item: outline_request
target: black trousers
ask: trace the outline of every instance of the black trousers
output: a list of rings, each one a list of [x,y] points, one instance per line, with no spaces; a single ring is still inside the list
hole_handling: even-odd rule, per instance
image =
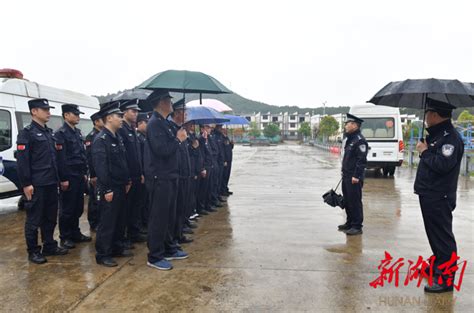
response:
[[[188,210],[189,204],[189,188],[190,178],[180,178],[178,182],[178,187],[176,209],[176,216],[174,228],[174,240],[177,241],[182,238],[182,232],[185,220],[188,216],[185,215]]]
[[[43,251],[52,251],[57,247],[57,243],[53,237],[58,211],[58,185],[51,185],[47,186],[35,186],[31,202],[26,200],[24,206],[26,211],[25,234],[27,248],[28,254],[41,252],[41,246],[38,245],[38,229],[40,229],[43,246]]]
[[[79,238],[81,234],[79,226],[79,219],[83,213],[84,207],[85,178],[82,176],[74,176],[69,179],[69,186],[68,190],[60,192],[59,222],[60,237],[62,240]]]
[[[139,193],[137,201],[138,201],[137,205],[139,213],[140,213],[140,222],[139,220],[140,227],[147,227],[148,223],[149,213],[149,199],[147,189],[145,184],[140,184],[138,189],[138,193]]]
[[[96,229],[98,225],[99,221],[99,211],[98,206],[99,202],[97,198],[97,188],[95,187],[91,184],[89,184],[89,190],[88,209],[87,216],[89,224],[92,229]]]
[[[140,198],[143,196],[141,189],[143,186],[140,181],[134,180],[129,191],[126,195],[126,236],[128,240],[132,240],[138,236],[140,231],[141,223],[142,208],[140,206],[145,199]]]
[[[199,181],[198,197],[197,213],[200,213],[201,211],[206,209],[210,207],[211,192],[210,191],[212,169],[210,168],[206,168],[206,173],[207,171],[206,177],[202,177]]]
[[[210,178],[210,192],[209,197],[210,195],[210,201],[211,205],[216,203],[220,200],[218,200],[219,194],[219,181],[221,173],[221,167],[217,165],[212,168]]]
[[[344,177],[342,181],[342,189],[344,200],[345,209],[347,216],[346,224],[356,229],[362,229],[363,225],[363,212],[362,195],[363,181],[361,180],[356,184],[352,184],[352,178],[346,178]]]
[[[438,266],[450,260],[452,253],[457,251],[457,247],[454,235],[452,229],[452,222],[453,218],[452,213],[456,206],[456,193],[449,195],[419,195],[419,200],[423,217],[425,229],[432,252],[435,257],[434,267],[433,272],[439,276],[441,272],[438,268]]]
[[[100,195],[99,209],[100,213],[100,219],[96,236],[96,260],[100,260],[104,258],[110,257],[114,254],[118,254],[123,252],[123,242],[122,240],[126,222],[126,197],[125,186],[121,186],[112,188],[113,194],[113,198],[111,202],[107,202],[103,194]]]
[[[176,214],[176,206],[178,186],[178,179],[155,179],[147,183],[150,200],[150,211],[148,227],[148,261],[152,263],[162,260],[166,254],[174,254],[177,250],[177,246],[173,236]]]
[[[229,183],[231,173],[232,163],[233,162],[228,162],[226,167],[223,168],[222,180],[221,185],[221,193],[225,193],[229,191],[228,185]]]
[[[197,191],[199,178],[197,177],[191,177],[190,179],[189,188],[188,201],[189,203],[187,212],[185,214],[186,218],[188,218],[197,212]]]

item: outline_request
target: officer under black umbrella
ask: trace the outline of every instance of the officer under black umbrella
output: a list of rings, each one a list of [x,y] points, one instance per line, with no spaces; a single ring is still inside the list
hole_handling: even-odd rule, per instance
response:
[[[126,246],[130,248],[133,242],[146,242],[146,237],[140,233],[141,227],[141,209],[138,205],[140,202],[141,190],[144,186],[145,180],[144,181],[143,169],[139,161],[141,158],[141,151],[137,136],[136,127],[137,117],[140,110],[138,103],[138,99],[126,100],[121,103],[120,108],[123,113],[123,121],[122,126],[118,132],[122,139],[126,149],[127,158],[127,162],[132,183],[131,188],[126,197],[127,204],[126,213],[127,211],[126,240]]]
[[[89,172],[89,189],[88,210],[88,214],[87,216],[91,231],[96,231],[99,219],[99,214],[97,196],[97,179],[92,160],[92,144],[94,140],[97,135],[103,128],[104,124],[100,115],[98,111],[90,116],[93,126],[93,128],[89,134],[87,135],[85,140],[86,154]]]
[[[353,115],[348,113],[344,128],[345,128],[346,139],[344,147],[344,155],[342,163],[342,189],[347,217],[346,223],[338,226],[338,230],[345,232],[348,235],[358,235],[362,234],[363,218],[362,189],[367,161],[368,145],[366,140],[359,130],[363,120]]]
[[[20,182],[27,200],[25,204],[26,215],[25,230],[28,258],[33,263],[40,264],[48,262],[44,256],[55,255],[64,255],[68,253],[67,249],[59,247],[53,236],[57,218],[58,208],[58,174],[56,148],[53,133],[46,125],[50,118],[50,106],[47,99],[35,99],[28,101],[32,122],[19,132],[17,140],[17,150],[18,174]],[[38,229],[41,229],[43,246],[38,245]]]
[[[173,111],[171,97],[167,91],[157,90],[147,99],[154,109],[147,126],[147,139],[144,156],[145,172],[150,200],[150,212],[148,226],[148,266],[161,270],[172,270],[172,264],[168,261],[188,258],[188,254],[178,249],[178,245],[174,240],[172,231],[175,224],[177,192],[179,175],[178,155],[180,147],[187,138],[187,133],[183,128],[174,133],[171,123],[167,119],[169,115]]]
[[[99,113],[105,125],[101,131],[96,137],[92,145],[92,158],[97,177],[97,186],[99,201],[100,218],[96,238],[96,263],[108,267],[112,267],[117,266],[117,262],[112,257],[128,257],[134,255],[125,249],[123,239],[126,221],[126,195],[131,186],[131,182],[127,163],[125,147],[123,143],[122,138],[118,135],[118,131],[122,125],[122,113],[119,108],[119,104],[116,100],[103,105]]]
[[[81,233],[79,225],[79,220],[83,212],[84,200],[84,193],[86,189],[87,173],[87,161],[83,137],[80,130],[76,126],[80,120],[80,114],[83,114],[75,104],[62,104],[62,115],[65,123],[55,133],[56,143],[58,150],[58,165],[60,184],[59,230],[60,230],[61,245],[66,248],[70,249],[75,247],[75,243],[86,242],[91,241],[91,237]]]
[[[453,291],[453,285],[448,286],[448,275],[443,275],[438,266],[450,260],[453,253],[457,253],[456,241],[452,230],[453,212],[456,206],[457,185],[461,162],[464,151],[464,144],[459,134],[451,123],[452,110],[456,107],[449,104],[431,99],[427,99],[427,108],[425,112],[425,118],[428,134],[425,141],[419,141],[416,148],[420,155],[420,160],[414,185],[415,193],[418,194],[425,228],[431,249],[435,258],[433,272],[435,276],[434,284],[425,286],[425,292],[438,293]],[[441,276],[442,282],[437,280]],[[456,265],[455,261],[452,266]]]

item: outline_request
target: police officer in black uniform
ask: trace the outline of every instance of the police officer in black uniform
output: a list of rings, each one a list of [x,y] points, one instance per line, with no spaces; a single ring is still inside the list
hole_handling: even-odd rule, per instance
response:
[[[75,243],[91,241],[91,237],[82,234],[79,227],[79,220],[83,212],[84,202],[84,193],[86,189],[87,171],[87,161],[83,137],[80,131],[76,126],[80,120],[80,112],[77,105],[71,104],[62,104],[62,113],[65,123],[55,133],[58,150],[58,163],[60,182],[60,197],[59,224],[61,243],[63,247],[70,249],[75,247]]]
[[[93,128],[90,133],[86,137],[85,141],[87,162],[89,171],[89,189],[88,210],[88,214],[87,216],[91,231],[96,231],[99,219],[99,215],[97,196],[97,179],[95,171],[93,166],[92,159],[92,155],[91,151],[94,140],[98,133],[102,130],[104,125],[102,119],[99,114],[99,111],[91,115],[91,119],[93,124]]]
[[[35,99],[27,102],[32,116],[32,122],[19,132],[17,139],[17,149],[16,153],[19,179],[26,199],[25,205],[26,215],[25,230],[28,258],[33,263],[40,264],[48,262],[44,256],[55,255],[63,255],[68,253],[67,249],[59,247],[53,236],[57,218],[58,208],[58,175],[55,140],[52,131],[46,125],[50,118],[50,106],[47,99]],[[38,246],[38,229],[41,229],[43,246]]]
[[[210,125],[200,125],[199,147],[201,151],[201,154],[203,166],[203,171],[201,172],[201,176],[198,183],[197,212],[200,215],[208,215],[208,212],[212,212],[216,211],[211,208],[211,173],[214,169],[213,168],[214,164],[210,145],[209,140],[209,134],[211,130]]]
[[[122,124],[122,113],[119,108],[119,102],[113,101],[103,105],[99,113],[105,125],[104,127],[96,137],[92,145],[92,158],[97,177],[97,186],[99,201],[100,218],[96,238],[96,263],[108,267],[112,267],[117,266],[117,262],[112,257],[128,257],[134,255],[125,249],[123,239],[126,221],[126,195],[131,186],[131,182],[127,163],[125,147],[121,137],[117,134]]]
[[[189,202],[190,204],[186,215],[188,219],[187,221],[187,225],[192,228],[196,228],[197,226],[188,221],[191,220],[195,220],[198,216],[197,212],[198,200],[198,191],[200,178],[205,174],[204,162],[202,154],[200,147],[199,141],[195,133],[195,127],[194,123],[190,122],[185,124],[185,128],[188,134],[188,149],[190,157],[191,171],[190,192],[189,190],[190,197]]]
[[[455,107],[449,104],[428,98],[425,118],[428,134],[425,141],[418,142],[416,148],[420,155],[420,160],[414,185],[415,193],[418,194],[425,228],[431,249],[435,258],[433,272],[435,277],[433,285],[425,285],[425,291],[435,293],[448,292],[453,290],[453,285],[447,285],[448,276],[442,274],[438,266],[450,260],[453,253],[457,253],[456,241],[452,230],[453,212],[456,206],[456,199],[457,185],[461,162],[464,151],[464,144],[459,134],[453,126],[451,121],[452,111]],[[440,275],[442,282],[437,281]],[[456,265],[455,261],[452,266]]]
[[[176,210],[176,216],[174,232],[175,240],[179,243],[189,243],[193,241],[192,239],[186,237],[183,233],[187,217],[186,214],[188,212],[190,203],[190,189],[191,167],[189,151],[189,140],[184,140],[179,147],[179,151],[178,155],[179,159],[179,173],[178,188]],[[170,122],[175,132],[182,128],[185,121],[185,103],[183,98],[173,103],[173,111],[170,116]]]
[[[171,97],[168,92],[157,90],[152,93],[147,100],[153,105],[154,110],[147,126],[147,141],[145,147],[145,172],[150,200],[150,213],[148,227],[148,266],[161,270],[172,270],[172,264],[168,261],[188,258],[188,254],[178,249],[178,245],[173,239],[173,230],[175,224],[177,193],[179,174],[179,149],[188,136],[184,129],[180,129],[175,133],[171,124],[167,119],[169,115],[173,111]]]
[[[224,138],[225,156],[224,171],[222,185],[222,189],[221,193],[225,196],[229,196],[233,194],[230,190],[228,186],[231,174],[233,155],[234,142],[227,136],[227,131],[223,132]]]
[[[212,169],[210,175],[210,201],[211,207],[209,211],[213,212],[217,208],[223,206],[219,199],[219,184],[220,176],[222,171],[221,170],[222,156],[220,152],[220,148],[217,139],[218,141],[215,130],[211,127],[208,133],[208,139],[209,149],[211,153],[213,164]]]
[[[218,149],[219,154],[218,155],[218,180],[217,193],[219,202],[226,202],[226,199],[223,198],[224,192],[222,188],[225,168],[227,165],[225,142],[225,137],[223,133],[223,124],[217,124],[213,132]]]
[[[149,213],[148,206],[149,208],[148,199],[148,195],[145,184],[141,184],[139,190],[138,202],[137,205],[139,209],[140,213],[140,233],[145,234],[147,233],[148,217]],[[140,161],[142,169],[144,169],[144,149],[146,141],[146,129],[148,121],[148,113],[143,113],[139,112],[137,119],[137,137],[139,144],[140,149],[141,157]]]
[[[360,131],[360,127],[363,122],[363,120],[351,114],[347,114],[347,118],[345,122],[345,132],[346,136],[344,148],[344,154],[342,164],[342,190],[344,198],[344,204],[347,216],[346,223],[338,226],[339,230],[343,231],[348,235],[358,235],[362,234],[363,213],[362,194],[362,190],[366,167],[367,163],[368,145],[366,140]]]
[[[140,233],[141,227],[141,208],[137,205],[140,204],[141,190],[144,186],[145,180],[144,181],[143,169],[140,161],[142,157],[141,154],[140,145],[138,141],[136,129],[135,129],[139,108],[138,103],[138,99],[125,101],[120,105],[120,108],[124,114],[122,127],[120,128],[118,132],[124,143],[127,155],[127,162],[132,182],[131,188],[126,197],[127,201],[127,209],[126,244],[129,248],[133,242],[146,242],[146,237]]]

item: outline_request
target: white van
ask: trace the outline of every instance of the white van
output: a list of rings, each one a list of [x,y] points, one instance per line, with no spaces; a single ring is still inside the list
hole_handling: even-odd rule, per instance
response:
[[[403,134],[399,108],[369,104],[364,104],[351,107],[350,113],[364,120],[361,126],[361,133],[367,140],[369,146],[369,150],[367,158],[368,162],[368,168],[372,168],[381,169],[384,175],[393,175],[397,166],[402,166],[404,155],[404,149]]]
[[[16,148],[16,141],[18,132],[31,122],[31,117],[28,106],[28,101],[34,98],[46,98],[55,108],[51,110],[51,117],[47,126],[55,130],[62,126],[63,122],[61,109],[61,105],[67,103],[75,104],[80,106],[80,110],[86,114],[81,115],[81,118],[78,126],[85,137],[93,127],[90,118],[91,115],[99,110],[99,102],[97,98],[66,90],[46,86],[23,79],[21,72],[14,70],[0,70],[0,156],[3,162],[4,173],[0,177],[0,199],[21,194],[18,178],[16,160],[14,156]]]

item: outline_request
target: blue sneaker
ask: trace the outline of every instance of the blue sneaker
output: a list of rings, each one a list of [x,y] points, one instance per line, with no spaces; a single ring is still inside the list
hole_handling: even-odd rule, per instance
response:
[[[165,260],[169,261],[172,260],[180,260],[188,258],[188,254],[186,252],[179,250],[177,250],[173,255],[169,255],[165,256]]]
[[[151,262],[147,262],[147,266],[161,270],[170,270],[173,268],[172,264],[165,259],[162,259],[162,260],[152,263]]]

